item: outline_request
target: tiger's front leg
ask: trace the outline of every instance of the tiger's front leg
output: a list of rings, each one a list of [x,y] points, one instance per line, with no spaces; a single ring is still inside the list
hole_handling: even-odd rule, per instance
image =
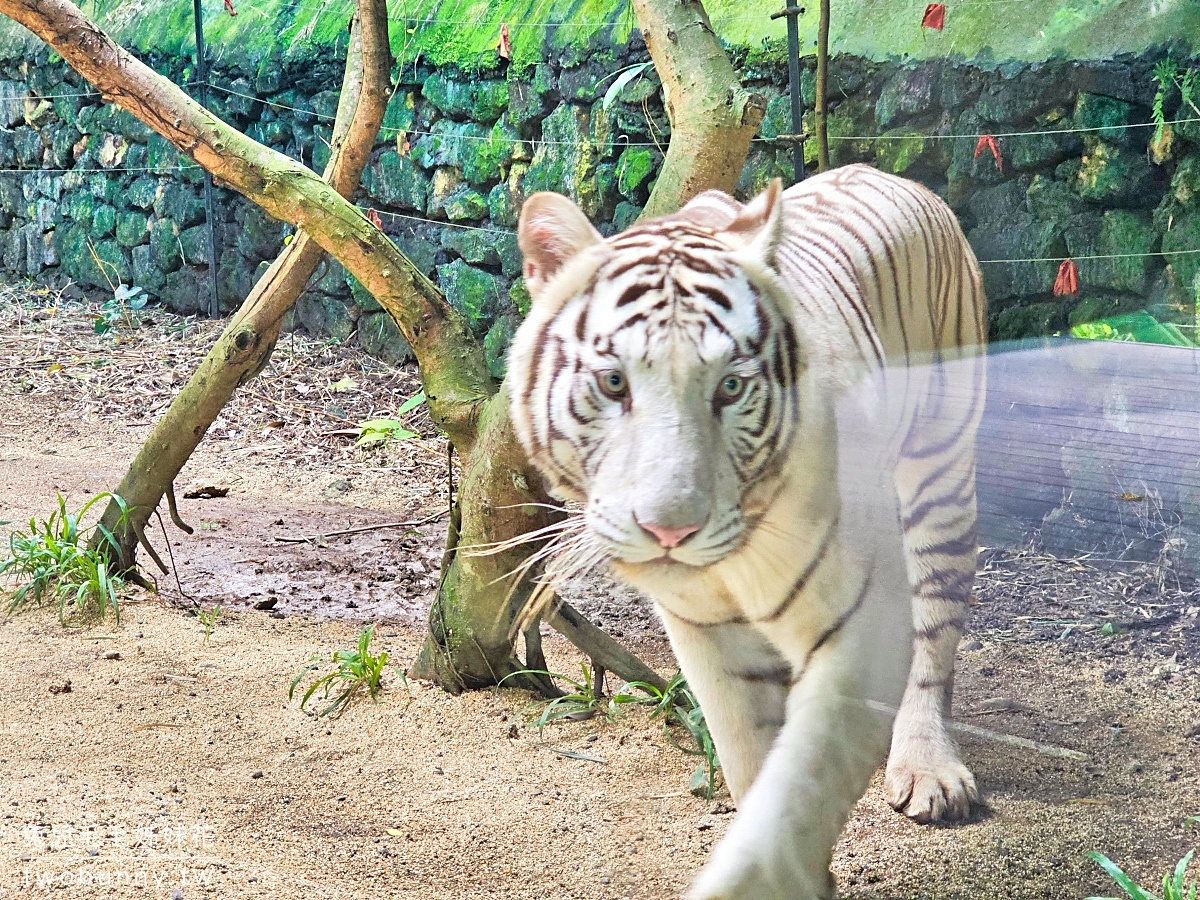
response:
[[[659,610],[679,665],[702,708],[720,760],[723,777],[735,801],[740,802],[755,780],[784,721],[785,709],[791,678],[791,667],[753,625],[742,623],[700,625],[677,618],[660,605]]]
[[[885,754],[892,725],[892,715],[902,695],[911,655],[911,632],[905,603],[897,601],[896,584],[879,588],[840,630],[815,650],[776,641],[800,676],[787,696],[785,722],[754,783],[740,803],[738,815],[687,895],[687,900],[832,900],[836,891],[830,870],[833,848],[850,813]]]

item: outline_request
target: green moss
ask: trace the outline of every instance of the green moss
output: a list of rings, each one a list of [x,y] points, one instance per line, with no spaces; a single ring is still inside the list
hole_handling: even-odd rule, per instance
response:
[[[885,132],[886,140],[882,140],[877,143],[876,156],[876,166],[882,170],[895,174],[901,174],[908,170],[917,160],[925,150],[927,141],[922,133],[901,129]]]
[[[632,199],[637,191],[651,176],[657,168],[657,159],[655,154],[647,148],[630,147],[624,151],[618,161],[616,172],[618,191],[628,199]]]
[[[484,339],[484,345],[485,359],[492,376],[498,380],[503,379],[506,373],[506,355],[520,321],[518,317],[510,314],[500,317],[489,329]]]
[[[1144,0],[1096,0],[1085,5],[963,3],[948,9],[945,32],[933,33],[915,26],[919,11],[906,4],[881,4],[874,0],[850,0],[835,11],[830,42],[838,51],[879,60],[898,57],[941,58],[953,53],[969,58],[1042,60],[1055,53],[1094,60],[1170,43],[1198,49],[1200,6],[1191,0],[1159,0],[1154,17],[1145,15]],[[518,74],[530,71],[549,54],[567,50],[582,59],[598,49],[624,46],[634,23],[631,9],[621,0],[438,0],[420,9],[420,20],[392,21],[392,52],[402,63],[420,59],[435,66],[452,65],[471,71],[496,67],[499,24],[509,23],[513,53],[510,70]],[[353,0],[258,0],[231,18],[217,6],[206,6],[205,38],[225,63],[260,62],[276,46],[286,47],[289,61],[324,58],[332,46],[344,53],[346,25],[353,12]],[[135,49],[180,57],[192,54],[194,45],[190,4],[166,0],[147,0],[133,16],[126,4],[111,4],[94,16],[117,41]],[[708,0],[705,5],[719,38],[731,46],[748,48],[750,64],[781,62],[785,23],[768,17],[779,5],[771,0]],[[0,43],[15,58],[40,46],[36,39],[8,19],[0,21]],[[818,7],[814,2],[799,20],[802,46],[811,54],[816,34]],[[567,23],[551,30],[540,26],[543,21]]]
[[[1200,254],[1186,252],[1200,247],[1200,212],[1191,212],[1174,219],[1169,230],[1162,237],[1162,249],[1167,255],[1167,260],[1174,272],[1176,283],[1181,286],[1191,286],[1200,273]]]
[[[531,305],[532,299],[523,277],[520,277],[515,280],[509,290],[509,297],[521,316],[527,316]]]
[[[1131,153],[1103,141],[1088,139],[1086,152],[1080,160],[1075,187],[1080,196],[1087,200],[1100,201],[1137,196],[1142,192],[1146,180],[1150,175],[1150,165],[1143,155]]]
[[[426,210],[429,188],[429,179],[410,158],[401,156],[392,149],[381,154],[377,161],[364,172],[362,182],[364,190],[374,199],[383,205],[417,211]]]
[[[144,243],[148,237],[148,221],[145,213],[134,210],[129,210],[117,213],[115,228],[115,236],[118,243],[123,247],[132,248]]]
[[[1074,113],[1074,127],[1096,131],[1098,137],[1111,140],[1123,138],[1124,134],[1123,126],[1130,123],[1133,109],[1133,105],[1108,96],[1080,93],[1077,98]]]
[[[497,311],[500,297],[499,287],[494,276],[467,264],[460,259],[437,268],[438,281],[449,302],[465,317],[477,333],[484,332]]]
[[[106,237],[113,234],[116,223],[116,210],[110,205],[101,205],[96,207],[92,220],[90,232],[91,237],[95,239]]]

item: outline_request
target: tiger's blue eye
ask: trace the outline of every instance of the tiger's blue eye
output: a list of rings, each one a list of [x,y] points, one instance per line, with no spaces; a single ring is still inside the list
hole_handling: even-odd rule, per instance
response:
[[[599,373],[597,377],[601,391],[611,398],[616,399],[624,395],[628,387],[625,376],[619,370],[607,370]]]
[[[720,384],[718,391],[718,399],[726,403],[730,403],[736,401],[744,392],[746,385],[746,381],[743,377],[731,374],[725,377]]]

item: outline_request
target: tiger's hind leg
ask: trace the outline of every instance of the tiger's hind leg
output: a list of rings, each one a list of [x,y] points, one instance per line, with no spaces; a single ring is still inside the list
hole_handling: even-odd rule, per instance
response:
[[[953,691],[955,654],[965,627],[976,565],[977,547],[974,446],[957,447],[951,458],[902,459],[897,469],[897,486],[901,504],[906,562],[913,591],[914,655],[904,697],[894,725],[885,783],[888,800],[894,808],[921,823],[955,821],[968,817],[979,796],[974,778],[962,761],[946,727]]]

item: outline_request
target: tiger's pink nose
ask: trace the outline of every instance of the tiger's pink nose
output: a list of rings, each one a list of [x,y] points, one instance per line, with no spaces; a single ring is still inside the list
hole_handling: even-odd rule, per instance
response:
[[[700,530],[701,526],[696,524],[677,527],[667,527],[652,523],[639,523],[641,528],[652,535],[663,548],[672,549],[676,547],[693,534]]]

